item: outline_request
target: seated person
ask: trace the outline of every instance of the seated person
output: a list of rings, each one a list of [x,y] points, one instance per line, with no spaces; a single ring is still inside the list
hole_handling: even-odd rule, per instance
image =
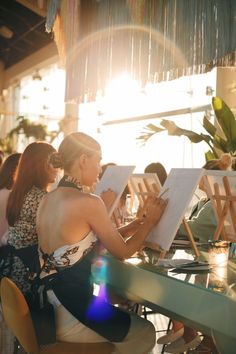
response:
[[[40,205],[37,217],[37,231],[39,239],[39,252],[42,269],[41,274],[41,281],[45,286],[48,301],[55,307],[56,319],[57,339],[72,342],[97,342],[109,341],[114,342],[118,353],[147,353],[155,346],[155,328],[150,322],[132,313],[127,313],[109,303],[105,299],[96,297],[93,293],[93,285],[91,281],[91,267],[99,256],[96,246],[100,243],[115,257],[122,259],[128,258],[140,248],[151,229],[159,221],[167,202],[159,198],[150,198],[147,216],[142,220],[135,234],[125,241],[113,225],[109,217],[104,203],[101,198],[93,194],[83,192],[83,185],[90,187],[97,179],[100,172],[101,148],[97,141],[84,133],[72,133],[65,137],[59,148],[59,152],[52,155],[50,161],[54,167],[60,167],[64,169],[64,176],[59,183],[58,188],[45,196]]]
[[[8,198],[13,185],[15,172],[21,155],[20,153],[15,153],[8,156],[3,163],[0,169],[0,246],[2,246],[6,244],[8,236],[8,223],[6,217],[6,210]]]
[[[160,344],[164,344],[171,343],[165,347],[165,351],[171,353],[177,353],[199,346],[199,354],[203,348],[210,347],[215,348],[211,338],[206,335],[200,345],[200,338],[195,330],[186,326],[179,322],[172,320],[173,328],[168,334],[159,338],[157,342]],[[187,221],[188,225],[189,225],[194,237],[201,241],[206,242],[209,240],[213,239],[214,234],[217,226],[217,222],[211,201],[205,197],[199,201],[193,208],[190,217]],[[223,154],[220,159],[215,159],[207,161],[203,167],[204,169],[211,170],[230,170],[232,165],[232,160],[230,154]],[[184,226],[182,224],[178,231],[178,236],[183,235],[187,237],[187,232]],[[205,191],[203,179],[199,184],[199,188],[204,191]]]
[[[190,216],[187,222],[193,234],[194,238],[200,241],[205,242],[212,240],[217,226],[217,222],[211,201],[205,197],[200,200],[192,209]],[[207,170],[227,170],[231,169],[232,161],[231,157],[227,154],[223,154],[220,159],[216,159],[207,161],[203,168]],[[187,236],[187,232],[184,226],[185,225],[181,225],[178,231],[178,236]],[[202,179],[199,184],[199,189],[205,191],[204,183]]]
[[[51,145],[45,142],[33,142],[26,147],[20,159],[17,169],[14,184],[9,196],[7,206],[6,215],[9,226],[8,239],[8,243],[14,251],[12,251],[14,255],[7,259],[2,276],[7,276],[11,278],[25,295],[29,292],[30,288],[29,276],[30,277],[29,267],[33,266],[33,259],[36,266],[38,260],[37,249],[38,239],[36,229],[36,214],[39,203],[44,195],[47,193],[47,188],[49,184],[54,182],[58,171],[49,164],[49,157],[55,150]]]
[[[156,163],[152,163],[145,167],[144,173],[156,173],[158,177],[161,184],[162,185],[164,184],[167,177],[167,173],[164,166],[161,163],[157,162]]]

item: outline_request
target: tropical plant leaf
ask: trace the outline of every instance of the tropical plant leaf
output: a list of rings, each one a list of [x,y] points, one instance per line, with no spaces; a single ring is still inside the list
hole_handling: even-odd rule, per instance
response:
[[[204,129],[211,135],[212,139],[216,133],[217,129],[216,128],[209,120],[206,115],[205,115],[203,119],[203,125]]]
[[[162,120],[160,124],[167,130],[169,135],[176,136],[186,136],[190,141],[194,143],[198,143],[204,140],[206,140],[206,136],[202,135],[203,134],[198,134],[190,130],[183,129],[179,127],[172,121],[166,120]]]
[[[208,161],[219,157],[217,153],[216,156],[212,151],[208,150],[209,151],[205,152],[205,160]]]
[[[235,151],[236,149],[236,121],[234,115],[230,109],[227,105],[221,98],[217,97],[213,97],[212,100],[212,105],[214,109],[217,120],[225,135],[226,139],[229,143],[229,146],[231,146],[233,151]]]
[[[137,139],[138,140],[140,140],[140,142],[144,143],[149,139],[155,134],[159,132],[163,132],[165,129],[158,127],[152,124],[148,124],[145,128],[144,126],[144,130],[141,134]]]
[[[215,134],[213,141],[212,139],[213,146],[217,149],[221,150],[222,152],[226,153],[230,152],[228,145],[228,142],[220,136],[217,134]]]

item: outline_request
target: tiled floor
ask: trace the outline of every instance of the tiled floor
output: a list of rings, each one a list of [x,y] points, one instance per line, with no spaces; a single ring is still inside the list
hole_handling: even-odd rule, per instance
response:
[[[153,317],[152,322],[153,322],[155,326],[157,331],[156,336],[157,340],[160,336],[163,336],[166,332],[166,330],[168,326],[169,318],[166,317],[159,314],[155,315],[153,315]],[[158,345],[157,343],[154,349],[152,354],[158,354],[162,353],[163,345]]]
[[[161,336],[165,334],[168,326],[169,320],[170,319],[160,314],[152,314],[147,316],[148,320],[150,320],[154,325],[156,329],[156,337],[157,339]],[[151,354],[161,354],[163,346],[161,345],[156,344],[156,345],[152,351]]]

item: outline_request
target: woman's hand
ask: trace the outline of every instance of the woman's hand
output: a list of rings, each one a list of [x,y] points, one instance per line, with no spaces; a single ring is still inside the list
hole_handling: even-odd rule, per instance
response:
[[[110,209],[113,204],[115,200],[117,195],[113,190],[109,189],[107,190],[106,190],[101,193],[101,197],[108,211]]]
[[[118,228],[119,233],[124,237],[124,238],[129,237],[136,233],[136,232],[138,228],[143,222],[143,220],[138,218],[136,218],[127,224]]]
[[[146,221],[151,223],[154,225],[158,222],[162,215],[163,214],[168,202],[168,199],[165,200],[161,198],[155,197],[148,197],[145,203],[145,210],[144,208],[145,213],[142,216],[144,220],[145,223]]]

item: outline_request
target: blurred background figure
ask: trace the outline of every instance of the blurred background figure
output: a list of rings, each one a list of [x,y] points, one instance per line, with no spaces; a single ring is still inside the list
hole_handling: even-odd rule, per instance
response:
[[[6,217],[6,208],[9,195],[13,185],[15,172],[18,165],[21,154],[19,153],[14,153],[7,157],[0,168],[0,246],[4,245],[7,241],[8,227],[8,223]]]
[[[156,163],[152,163],[146,166],[144,172],[147,173],[156,173],[160,181],[161,185],[163,185],[164,184],[167,177],[167,173],[164,166],[160,163],[158,162],[154,162]]]
[[[4,153],[1,149],[0,152],[0,168],[2,164],[4,159]]]
[[[8,229],[8,223],[6,217],[6,211],[7,201],[14,182],[14,176],[21,154],[19,153],[15,153],[7,157],[3,163],[2,162],[3,155],[0,150],[0,166],[1,164],[0,171],[0,246],[3,246],[7,243]],[[8,354],[12,354],[14,350],[14,337],[10,330],[9,330],[2,317],[2,315],[0,312],[0,353]],[[1,253],[0,260],[2,261],[3,258]],[[2,251],[5,247],[1,247]]]

